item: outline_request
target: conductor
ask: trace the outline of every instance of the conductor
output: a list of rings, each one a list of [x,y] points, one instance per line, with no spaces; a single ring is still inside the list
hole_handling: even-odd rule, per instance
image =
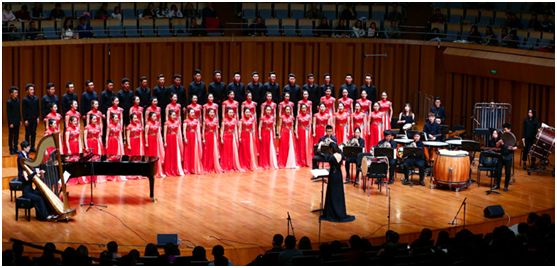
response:
[[[323,215],[321,215],[321,220],[336,222],[350,222],[355,220],[355,216],[349,215],[346,212],[344,189],[341,170],[342,156],[341,151],[336,142],[330,141],[329,146],[332,148],[333,154],[324,154],[325,161],[329,163],[330,167],[326,196],[324,204]]]

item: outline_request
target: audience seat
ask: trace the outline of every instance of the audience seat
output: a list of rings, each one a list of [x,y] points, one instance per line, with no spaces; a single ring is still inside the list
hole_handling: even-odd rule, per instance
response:
[[[451,8],[449,12],[450,12],[450,16],[448,20],[448,22],[454,24],[461,23],[462,20],[464,16],[464,9],[460,8]]]
[[[286,36],[295,36],[297,35],[296,28],[296,20],[294,19],[282,19],[281,22],[282,22],[283,34]]]
[[[89,7],[88,3],[79,3],[79,2],[73,4],[73,16],[76,18],[78,18],[83,15],[84,12],[89,12],[89,13],[92,17],[91,11],[90,13],[89,11]]]
[[[357,18],[365,17],[366,18],[370,18],[370,5],[356,5],[355,8]]]
[[[267,27],[267,34],[270,36],[280,36],[280,31],[279,20],[274,18],[269,18],[271,19],[266,19],[265,23]]]
[[[140,19],[138,20],[139,24],[139,28],[141,33],[141,36],[148,37],[156,36],[154,29],[154,20],[152,19]]]
[[[137,11],[136,13],[135,3],[131,2],[122,2],[121,4],[121,8],[123,19],[133,19],[137,18]]]
[[[305,5],[301,3],[291,3],[290,6],[290,12],[291,16],[289,17],[296,19],[303,19],[305,14]]]
[[[486,26],[492,24],[492,21],[494,16],[494,12],[491,10],[485,10],[485,9],[480,11],[480,15],[477,24],[481,26]]]
[[[123,23],[119,20],[115,19],[109,19],[106,21],[106,25],[107,31],[110,37],[123,37],[124,35],[122,24]]]
[[[105,26],[105,20],[95,19],[93,20],[91,20],[90,23],[94,37],[101,38],[109,37],[108,36]]]
[[[298,25],[301,37],[302,36],[313,36],[313,32],[315,21],[311,19],[301,19],[299,20],[298,21]]]
[[[60,34],[57,29],[57,22],[54,20],[41,20],[40,23],[40,28],[41,30],[44,34],[45,38],[50,39],[61,39]]]
[[[337,5],[329,3],[322,5],[322,15],[328,19],[328,20],[332,20],[337,19]]]
[[[173,35],[189,35],[189,33],[187,33],[186,22],[187,20],[183,18],[173,18],[171,21]]]
[[[258,3],[257,6],[258,14],[264,19],[268,19],[272,18],[272,4],[270,3]]]
[[[138,20],[136,19],[124,19],[123,22],[123,26],[126,38],[127,37],[139,37],[140,35],[138,25]]]
[[[374,20],[378,21],[382,21],[385,19],[386,11],[386,5],[378,4],[376,4],[372,6],[372,14],[371,18]]]
[[[155,26],[157,33],[158,36],[172,36],[170,25],[170,19],[166,18],[155,19]]]
[[[274,17],[280,19],[284,19],[289,17],[288,4],[289,3],[275,3],[274,6]]]

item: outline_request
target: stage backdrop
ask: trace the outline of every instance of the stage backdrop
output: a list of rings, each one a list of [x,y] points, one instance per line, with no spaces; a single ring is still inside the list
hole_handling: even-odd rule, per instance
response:
[[[174,73],[182,74],[185,87],[191,82],[194,68],[201,68],[204,82],[210,83],[214,69],[222,69],[225,82],[230,82],[234,71],[240,71],[245,85],[250,81],[250,72],[257,70],[265,81],[270,70],[276,71],[280,85],[286,84],[288,72],[296,74],[298,84],[305,84],[305,74],[312,72],[317,76],[317,82],[322,83],[322,75],[331,72],[336,89],[342,84],[346,73],[352,73],[356,84],[361,86],[365,72],[373,74],[378,91],[386,91],[394,104],[395,116],[399,113],[405,102],[411,102],[421,122],[426,115],[427,110],[425,96],[440,96],[446,109],[449,124],[461,124],[471,131],[474,102],[506,102],[512,104],[512,121],[516,133],[520,135],[522,122],[528,107],[535,107],[541,121],[554,125],[554,53],[548,53],[486,46],[402,40],[339,39],[323,38],[225,37],[189,38],[144,38],[73,40],[53,40],[29,42],[3,42],[3,102],[7,102],[9,85],[18,85],[23,96],[25,83],[32,82],[37,85],[37,96],[43,96],[47,82],[55,82],[58,96],[63,96],[65,81],[74,81],[79,96],[83,90],[84,81],[90,79],[95,82],[97,94],[103,91],[105,79],[114,79],[116,91],[120,89],[120,79],[125,76],[131,79],[133,88],[137,88],[139,76],[147,75],[151,87],[155,85],[157,73],[165,74],[168,86]],[[4,107],[3,120],[7,119]]]

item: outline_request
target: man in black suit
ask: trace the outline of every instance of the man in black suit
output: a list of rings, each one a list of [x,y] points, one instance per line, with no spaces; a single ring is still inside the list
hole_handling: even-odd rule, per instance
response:
[[[434,106],[431,107],[430,112],[434,114],[436,118],[440,118],[441,120],[441,124],[445,123],[446,117],[445,110],[443,106],[441,106],[441,101],[440,97],[435,97],[434,100]]]
[[[290,99],[294,104],[294,109],[293,114],[296,115],[297,113],[297,104],[298,102],[301,98],[301,93],[300,86],[296,84],[296,78],[294,74],[290,73],[288,76],[288,84],[286,84],[283,88],[282,96],[284,96],[285,92],[290,94]]]
[[[127,77],[123,77],[121,81],[121,85],[122,89],[119,91],[117,95],[119,99],[119,106],[124,109],[123,110],[123,117],[124,127],[128,125],[130,120],[129,111],[129,110],[133,104],[135,95],[131,89],[130,81]]]
[[[169,89],[165,86],[165,79],[164,74],[160,73],[157,77],[157,85],[154,86],[153,91],[153,96],[157,98],[159,107],[161,108],[161,125],[165,126],[164,125],[166,118],[166,112],[165,110],[170,101]]]
[[[497,170],[495,175],[496,177],[495,184],[491,190],[495,190],[500,188],[501,179],[504,166],[505,170],[505,174],[504,191],[507,192],[511,177],[511,173],[513,161],[514,152],[517,148],[516,145],[504,145],[505,141],[503,139],[499,140],[497,145],[501,148],[500,155],[501,153],[501,158],[500,164],[497,165]],[[503,133],[510,133],[514,136],[511,131],[511,124],[506,122],[503,126]]]
[[[176,92],[178,99],[178,103],[180,103],[181,107],[185,107],[187,106],[186,101],[186,93],[181,83],[182,83],[182,76],[179,74],[175,74],[173,77],[173,84],[168,88],[169,90],[169,98],[168,102],[170,103],[170,98],[174,92],[175,94]],[[165,108],[161,107],[161,109],[166,109],[166,105]]]
[[[10,151],[12,155],[17,153],[17,148],[19,137],[19,130],[21,119],[21,108],[18,94],[19,90],[16,86],[11,86],[9,90],[10,94],[10,98],[7,102],[7,115],[9,130],[9,137],[8,144]]]
[[[232,91],[234,92],[235,100],[239,102],[240,104],[245,100],[244,91],[244,85],[241,81],[241,76],[239,72],[235,72],[234,74],[233,81],[229,83],[227,87],[226,92]]]
[[[320,138],[318,143],[318,147],[320,145],[328,145],[330,141],[331,142],[337,143],[337,139],[333,134],[333,128],[331,125],[327,125],[326,128],[326,135]],[[314,156],[312,159],[312,169],[318,169],[318,162],[322,162],[326,160],[323,154],[319,152],[315,152]]]
[[[50,111],[51,104],[53,103],[58,105],[59,103],[58,96],[55,95],[55,84],[51,82],[48,82],[46,86],[46,94],[42,97],[41,106],[41,117],[45,117]]]
[[[373,83],[373,78],[371,74],[365,74],[364,79],[364,84],[361,86],[360,91],[360,95],[362,91],[366,91],[367,95],[367,99],[371,101],[372,104],[376,102],[377,102],[377,92],[376,87]]]
[[[252,79],[248,84],[245,91],[247,97],[247,92],[251,92],[253,97],[252,100],[258,104],[258,105],[264,102],[265,102],[265,91],[263,85],[260,81],[260,77],[258,72],[254,71],[251,75]],[[258,117],[259,119],[259,115],[258,113]]]
[[[356,85],[353,83],[353,79],[352,74],[348,73],[347,73],[345,77],[345,83],[342,84],[339,90],[338,97],[338,99],[342,98],[342,90],[347,89],[349,98],[353,99],[354,103],[355,103],[358,98],[358,94]]]
[[[192,99],[192,96],[195,95],[198,97],[198,104],[202,105],[205,104],[206,96],[205,98],[206,88],[205,83],[202,79],[201,70],[197,69],[195,69],[193,77],[193,81],[189,84],[188,91],[188,103],[191,103]],[[187,107],[182,107],[185,108]]]
[[[63,95],[62,100],[62,104],[61,102],[62,108],[61,115],[65,117],[66,112],[70,110],[72,102],[75,101],[73,100],[78,101],[78,97],[77,96],[74,92],[75,92],[75,87],[73,82],[69,81],[66,84],[66,93]]]
[[[105,89],[101,93],[99,107],[99,111],[104,115],[106,115],[108,109],[112,104],[112,99],[116,94],[113,92],[114,84],[112,80],[108,79],[106,82],[106,86]],[[106,134],[106,130],[108,125],[107,122],[108,118],[102,118],[103,124],[103,136],[103,140],[105,140]]]
[[[93,81],[89,80],[86,80],[85,83],[86,89],[83,93],[81,97],[81,102],[80,106],[81,114],[84,124],[83,124],[85,127],[86,123],[87,114],[91,109],[91,104],[93,100],[98,100],[98,97],[96,93]],[[126,114],[125,113],[124,118]]]
[[[215,103],[218,104],[219,109],[217,114],[222,114],[221,107],[222,102],[226,99],[226,85],[222,80],[222,73],[219,69],[213,71],[213,81],[209,84],[208,88],[208,92],[209,94],[213,94],[214,100]],[[221,120],[220,116],[218,120]]]
[[[425,176],[425,157],[423,153],[423,149],[424,147],[423,143],[420,139],[422,133],[416,132],[413,137],[413,142],[407,147],[412,147],[422,149],[421,153],[415,155],[411,155],[404,159],[403,164],[404,178],[403,185],[407,185],[411,184],[409,178],[411,170],[415,167],[419,167],[419,185],[425,186],[424,178]]]
[[[357,157],[346,157],[345,164],[345,170],[346,175],[345,184],[347,184],[351,182],[350,177],[350,164],[353,163],[357,165],[357,158],[359,157],[355,156]],[[357,127],[354,130],[354,137],[350,140],[355,139],[356,139],[357,144],[355,146],[361,147],[363,152],[365,145],[365,141],[361,136],[361,129]],[[358,177],[358,173],[356,173],[355,183],[358,184],[359,179]]]
[[[35,153],[35,148],[36,130],[39,123],[39,101],[37,96],[35,96],[35,85],[31,83],[27,83],[25,88],[27,92],[27,96],[22,100],[22,111],[25,129],[25,140],[29,142],[31,147],[30,151]]]
[[[146,76],[141,76],[139,79],[139,83],[140,83],[139,87],[135,89],[135,95],[139,97],[140,99],[140,106],[144,108],[145,110],[150,104],[151,95],[151,91],[148,85],[148,80]]]
[[[430,112],[428,115],[428,120],[425,124],[423,130],[424,134],[427,135],[427,140],[433,140],[440,141],[444,140],[442,135],[440,126],[437,123],[435,114]]]
[[[314,113],[318,111],[318,108],[321,96],[321,92],[320,88],[315,82],[314,74],[310,72],[307,76],[307,80],[306,84],[303,85],[302,90],[303,91],[307,91],[309,95],[309,100],[312,101],[312,112]]]
[[[18,179],[22,182],[22,186],[23,197],[30,199],[34,206],[36,210],[37,220],[45,220],[53,218],[49,213],[48,208],[41,193],[38,191],[33,189],[32,184],[32,178],[36,175],[36,171],[35,171],[27,176],[25,176],[20,160],[23,159],[29,159],[30,144],[26,141],[23,141],[20,146],[21,146],[21,150],[18,154]],[[39,171],[44,172],[45,171]]]
[[[328,86],[331,90],[331,96],[334,96],[335,88],[334,84],[332,83],[332,79],[330,74],[329,73],[325,73],[324,76],[324,82],[321,86],[321,96],[319,97],[325,96],[325,91],[327,88]]]
[[[276,73],[272,70],[269,74],[269,80],[264,85],[264,91],[272,93],[273,99],[273,103],[274,101],[277,105],[280,101],[280,86],[277,82]],[[262,104],[263,102],[262,103],[258,103],[258,104]]]

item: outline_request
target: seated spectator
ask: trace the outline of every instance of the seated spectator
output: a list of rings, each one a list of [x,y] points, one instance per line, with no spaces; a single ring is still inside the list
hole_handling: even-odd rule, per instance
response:
[[[144,253],[144,256],[157,257],[160,255],[158,250],[155,244],[151,243],[150,243],[146,245]]]
[[[183,18],[183,15],[181,11],[177,8],[176,4],[172,4],[168,13],[168,18]]]
[[[432,37],[429,41],[437,42],[441,42],[440,32],[438,28],[434,28],[431,30],[431,34],[430,36]]]
[[[322,17],[321,11],[318,9],[317,4],[318,3],[309,3],[305,14],[305,18],[314,19],[318,19]]]
[[[327,18],[323,17],[323,19],[322,17],[320,23],[314,30],[314,34],[317,36],[326,37],[330,37],[331,35],[331,27]]]
[[[506,21],[505,26],[511,28],[515,28],[519,29],[523,27],[521,22],[516,15],[516,13],[512,12],[507,12],[507,17]]]
[[[307,236],[303,236],[300,240],[298,244],[298,249],[301,250],[312,250],[311,240]]]
[[[59,2],[58,1],[55,5],[54,9],[51,10],[49,18],[52,19],[60,19],[60,20],[65,18],[65,14],[64,10],[61,9],[61,3]]]
[[[437,239],[435,245],[436,252],[437,251],[441,251],[445,253],[448,253],[449,247],[450,237],[449,239],[449,234],[447,231],[443,230],[438,233]]]
[[[17,19],[21,20],[25,20],[26,21],[31,19],[30,13],[28,10],[28,6],[25,4],[23,4],[20,9],[21,10],[16,11],[15,15]]]
[[[440,8],[435,8],[434,13],[431,17],[430,19],[430,23],[443,23],[445,22],[445,18],[443,14],[441,12]]]
[[[79,38],[92,38],[93,36],[92,28],[89,22],[89,20],[85,19],[87,18],[83,16],[79,18],[79,24],[76,29],[79,36]]]
[[[210,265],[208,266],[232,266],[232,262],[226,257],[224,255],[224,250],[223,246],[219,245],[215,245],[212,250],[212,254],[214,258],[212,262],[208,264]]]
[[[367,37],[370,38],[379,38],[379,30],[377,28],[375,21],[372,21],[370,24],[370,25],[367,32]]]
[[[39,257],[35,259],[35,264],[41,266],[53,266],[60,265],[61,260],[55,256],[56,247],[54,243],[50,242],[46,243],[43,250],[43,254]]]
[[[398,22],[394,20],[390,20],[392,21],[385,21],[386,25],[385,24],[385,29],[384,33],[386,38],[397,38],[399,37],[399,33]]]
[[[2,20],[3,22],[7,22],[16,20],[16,16],[13,14],[11,4],[3,4],[3,9]]]
[[[116,5],[118,6],[115,6],[112,13],[111,12],[111,17],[112,19],[116,19],[121,21],[122,19],[122,13],[120,5]]]
[[[349,37],[349,29],[345,19],[339,19],[337,27],[335,29],[334,33],[334,37],[340,38],[343,37]]]
[[[62,256],[62,260],[61,265],[68,266],[76,266],[78,265],[77,258],[77,252],[74,248],[70,247],[68,247],[63,251]]]
[[[86,246],[82,245],[81,245],[77,248],[77,252],[76,259],[77,265],[82,266],[88,266],[92,264],[92,260],[89,255],[88,249]]]
[[[478,28],[476,25],[472,25],[470,30],[468,34],[467,41],[475,43],[480,43],[482,39],[480,32],[479,33]]]
[[[253,23],[249,26],[249,35],[256,36],[263,36],[267,34],[267,28],[265,24],[260,16],[257,16]]]
[[[192,257],[191,261],[208,261],[206,255],[206,251],[204,247],[200,246],[196,246],[193,250],[192,253]]]
[[[167,18],[169,14],[169,10],[167,6],[167,3],[161,2],[159,3],[159,7],[155,9],[156,18]]]
[[[114,241],[110,241],[107,245],[107,250],[111,259],[116,259],[121,257],[118,253],[118,244]]]
[[[106,20],[108,17],[108,3],[104,2],[97,11],[95,15],[95,19],[97,19]]]
[[[172,243],[167,243],[164,247],[164,254],[159,256],[159,261],[161,265],[170,265],[175,263],[177,255],[178,256],[180,256],[180,252],[178,246]]]
[[[184,9],[184,16],[188,18],[197,17],[201,16],[200,15],[199,12],[195,9],[194,8],[192,3],[190,2],[188,3],[187,3]]]
[[[341,20],[352,20],[356,18],[356,14],[354,6],[353,6],[349,4],[344,4],[344,6],[339,18]]]
[[[136,266],[140,258],[140,254],[138,250],[136,249],[132,249],[129,253],[121,258],[120,257],[119,264],[127,266]]]
[[[550,18],[548,14],[545,14],[544,13],[542,22],[540,24],[541,30],[544,32],[554,32],[554,23]]]
[[[29,23],[29,25],[26,31],[26,39],[35,40],[44,39],[44,36],[41,31],[37,28],[35,20],[31,20]]]
[[[431,252],[431,248],[434,246],[434,242],[432,239],[432,233],[431,229],[427,228],[423,228],[421,232],[419,238],[413,242],[412,241],[411,248],[413,253],[426,253]]]
[[[282,245],[284,240],[284,237],[280,234],[276,234],[273,236],[272,247],[272,248],[265,253],[276,252],[281,252],[283,249]]]
[[[156,12],[155,14],[154,4],[150,2],[140,15],[139,17],[145,19],[151,19],[155,16]]]
[[[378,253],[378,256],[388,257],[393,256],[395,255],[398,249],[400,235],[397,232],[390,230],[386,232],[386,241],[381,248]]]
[[[31,10],[31,14],[32,18],[38,19],[43,17],[43,12],[42,3],[36,2],[35,4],[34,2],[33,8]]]
[[[7,30],[8,35],[7,33],[8,38],[6,38],[10,41],[18,40],[21,39],[21,35],[18,32],[18,30],[16,26],[12,23],[10,23]]]
[[[295,248],[296,246],[296,240],[294,236],[290,235],[288,235],[285,239],[285,249],[279,254],[278,259],[278,264],[281,265],[292,265],[292,258],[298,256],[302,256],[302,252]]]
[[[196,18],[194,17],[190,19],[190,25],[189,30],[193,37],[194,36],[202,36],[206,35],[206,33],[204,27],[198,23]]]
[[[356,38],[364,37],[366,34],[366,32],[363,26],[363,24],[361,20],[357,20],[352,28],[352,32],[351,37]]]
[[[487,25],[486,30],[482,44],[495,46],[498,45],[498,40],[496,35],[493,31],[492,27]]]
[[[504,36],[501,42],[502,44],[502,46],[507,47],[514,48],[518,47],[519,42],[520,42],[518,37],[517,35],[517,31],[516,29],[512,29],[506,36]]]
[[[105,250],[100,253],[99,258],[100,259],[99,264],[101,266],[108,266],[113,265],[113,260],[110,253],[109,252]]]
[[[76,39],[78,38],[78,34],[73,32],[73,23],[72,19],[68,17],[68,18],[65,19],[62,29],[61,39]]]
[[[202,17],[205,21],[205,18],[217,18],[217,14],[211,2],[210,1],[205,8],[203,8],[202,13]]]

